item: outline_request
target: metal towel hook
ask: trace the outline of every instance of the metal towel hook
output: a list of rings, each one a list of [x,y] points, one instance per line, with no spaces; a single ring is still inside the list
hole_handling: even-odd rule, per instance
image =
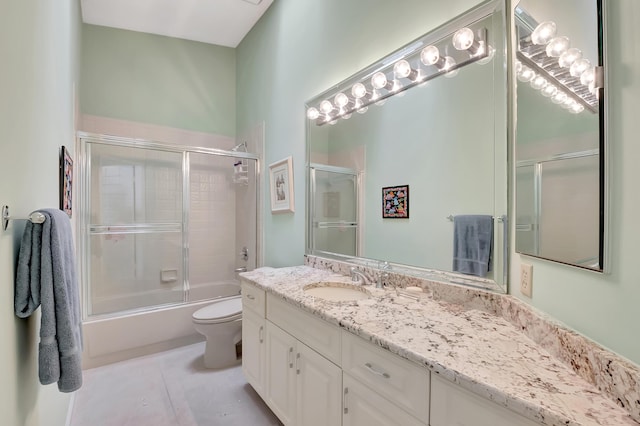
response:
[[[3,205],[2,210],[2,224],[3,230],[6,230],[8,226],[10,220],[28,220],[34,223],[42,223],[47,219],[42,213],[38,212],[32,212],[29,216],[25,218],[13,217],[10,216],[9,209],[8,205]]]

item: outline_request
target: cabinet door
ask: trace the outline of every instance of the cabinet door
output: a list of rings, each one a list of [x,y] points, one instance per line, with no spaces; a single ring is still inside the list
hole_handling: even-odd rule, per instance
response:
[[[302,343],[298,341],[296,359],[296,387],[297,399],[296,403],[297,409],[296,426],[318,426],[341,425],[342,398],[342,372],[340,368]]]
[[[267,320],[266,331],[266,377],[266,402],[272,410],[286,426],[292,426],[296,425],[295,418],[295,408],[296,396],[295,392],[296,372],[295,368],[296,344],[296,340],[290,335],[268,321]]]
[[[389,401],[347,374],[343,374],[343,419],[342,426],[426,426],[426,424],[421,422],[409,414],[404,410]],[[425,400],[425,405],[429,402]]]
[[[534,426],[538,424],[497,404],[465,390],[449,381],[434,374],[432,378],[431,403],[431,426],[447,426],[451,425],[462,426]]]
[[[252,309],[243,309],[242,332],[242,367],[245,377],[260,396],[264,396],[265,370],[265,319],[252,311]]]

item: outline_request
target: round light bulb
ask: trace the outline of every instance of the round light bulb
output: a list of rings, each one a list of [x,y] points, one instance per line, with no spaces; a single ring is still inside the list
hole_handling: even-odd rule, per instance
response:
[[[529,68],[525,66],[522,66],[522,68],[517,78],[521,81],[524,82],[528,82],[535,78],[536,76],[535,72]]]
[[[327,100],[323,100],[320,104],[319,106],[320,110],[321,111],[326,114],[330,113],[333,109],[333,106],[331,102]]]
[[[470,48],[473,44],[474,40],[474,34],[472,30],[468,28],[462,28],[454,33],[452,40],[453,46],[458,50],[466,50]]]
[[[569,111],[572,113],[577,114],[582,112],[583,110],[584,112],[584,106],[576,102],[576,103],[569,108]]]
[[[520,74],[523,68],[523,67],[522,63],[518,60],[516,58],[515,65],[515,69],[517,74]]]
[[[346,120],[350,118],[351,118],[352,114],[353,113],[349,113],[342,116],[342,118]]]
[[[361,83],[357,83],[353,85],[351,92],[354,97],[354,98],[359,99],[365,96],[367,92],[366,91],[366,87]]]
[[[477,61],[478,64],[483,65],[487,64],[488,63],[492,60],[495,55],[495,49],[491,46],[489,44],[488,49],[487,56]],[[522,66],[521,63],[520,66]],[[517,63],[516,66],[517,68]]]
[[[566,109],[568,109],[572,107],[577,104],[576,101],[571,98],[567,97],[567,99],[563,102],[561,106]]]
[[[595,80],[591,82],[590,82],[588,86],[589,92],[593,94],[593,95],[597,95],[597,90],[595,86]]]
[[[548,56],[553,57],[559,57],[570,48],[570,41],[568,37],[564,36],[559,36],[561,37],[556,37],[550,40],[546,48],[546,52]]]
[[[409,62],[403,59],[403,60],[398,61],[394,66],[394,73],[397,78],[404,78],[408,77],[411,73],[412,70],[410,65]]]
[[[592,67],[586,70],[581,74],[580,79],[581,83],[586,86],[589,86],[595,79],[595,69]]]
[[[339,107],[340,108],[342,108],[348,104],[349,100],[349,98],[344,93],[340,92],[334,97],[334,99],[335,105]]]
[[[556,104],[561,104],[565,102],[567,100],[568,96],[567,94],[561,91],[558,91],[551,99],[552,102]]]
[[[361,114],[367,113],[366,112],[368,109],[368,107],[364,106],[366,107],[364,107],[357,109],[357,112]]]
[[[570,48],[561,55],[558,62],[561,67],[566,68],[570,67],[575,61],[582,58],[582,51],[576,48]]]
[[[439,49],[435,46],[431,45],[422,49],[420,56],[422,63],[427,66],[436,64],[439,61],[440,57]]]
[[[540,76],[536,76],[530,83],[531,87],[535,89],[540,90],[547,86],[548,82],[544,77]]]
[[[577,60],[572,64],[570,68],[570,72],[571,76],[575,77],[579,77],[588,69],[592,66],[590,61],[587,59],[581,59]]]
[[[381,72],[377,72],[372,76],[371,81],[371,83],[373,87],[377,89],[381,89],[385,87],[387,84],[387,79],[385,74]]]
[[[333,125],[337,124],[337,120],[333,120],[328,123],[333,126]]]
[[[543,88],[541,92],[543,96],[547,97],[551,97],[555,95],[558,92],[558,88],[552,84],[549,84]]]
[[[531,35],[531,39],[534,44],[541,45],[547,44],[556,34],[556,24],[552,21],[546,21],[539,24],[534,30]]]
[[[320,112],[314,107],[309,107],[307,111],[307,118],[311,120],[315,120],[320,116]]]

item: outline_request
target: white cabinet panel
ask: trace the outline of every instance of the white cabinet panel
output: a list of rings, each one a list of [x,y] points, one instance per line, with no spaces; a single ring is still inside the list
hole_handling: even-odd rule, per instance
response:
[[[256,312],[259,316],[265,317],[265,302],[266,298],[265,291],[245,282],[241,282],[241,293],[243,306],[243,310],[249,308]]]
[[[426,426],[426,423],[421,422],[402,409],[381,396],[344,372],[343,377],[343,419],[342,426]]]
[[[296,373],[295,369],[296,345],[296,340],[290,335],[271,323],[267,321],[266,334],[266,356],[267,378],[266,383],[265,402],[285,425],[296,425],[295,420],[295,411],[296,395],[295,391]]]
[[[342,396],[342,370],[337,366],[300,342],[298,342],[296,359],[297,375],[296,387],[297,393],[297,409],[296,426],[339,426],[341,422]]]
[[[336,326],[330,324],[298,308],[275,296],[269,294],[267,297],[267,319],[288,332],[300,341],[327,358],[336,364],[340,365],[341,349],[341,340],[340,329]]]
[[[342,365],[343,371],[354,377],[394,403],[405,409],[411,414],[427,424],[429,417],[429,403],[430,375],[427,369],[419,366],[368,342],[350,333],[343,331],[343,348]]]
[[[251,310],[243,308],[242,339],[242,367],[245,377],[260,396],[264,397],[265,369],[265,331],[266,322],[264,318]]]
[[[488,400],[478,396],[434,374],[432,378],[431,401],[431,426],[534,426],[538,424]]]

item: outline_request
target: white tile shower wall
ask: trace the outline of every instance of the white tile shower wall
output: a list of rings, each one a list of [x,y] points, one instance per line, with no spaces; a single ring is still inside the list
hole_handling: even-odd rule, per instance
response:
[[[194,285],[234,279],[235,257],[236,203],[235,186],[232,181],[233,159],[226,157],[209,156],[200,154],[192,154],[190,172],[190,218],[189,251],[189,282]]]

